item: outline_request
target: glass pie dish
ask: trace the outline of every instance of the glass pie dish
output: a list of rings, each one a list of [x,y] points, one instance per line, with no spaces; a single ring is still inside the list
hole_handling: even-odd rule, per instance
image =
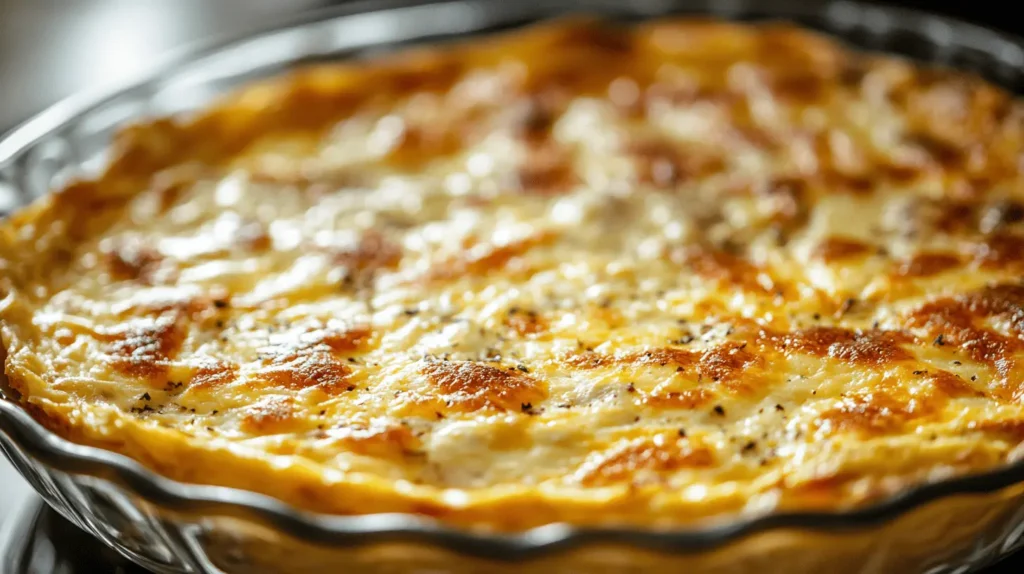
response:
[[[551,572],[692,570],[717,572],[790,571],[958,571],[982,565],[1020,546],[1024,527],[1024,467],[1017,465],[990,473],[925,484],[873,505],[846,512],[775,513],[679,530],[601,529],[552,524],[513,534],[459,530],[422,517],[393,514],[331,516],[302,511],[265,496],[239,490],[174,482],[112,452],[70,443],[43,429],[16,401],[16,391],[4,387],[0,411],[0,445],[15,465],[54,508],[108,545],[143,566],[157,572],[271,572],[332,570],[342,566],[364,571],[518,571],[525,567]],[[932,16],[842,2],[809,6],[805,3],[681,2],[504,2],[495,0],[407,5],[371,4],[314,14],[298,23],[198,53],[148,79],[102,98],[71,100],[46,112],[0,141],[0,184],[6,209],[24,204],[60,186],[71,177],[94,173],[102,164],[113,131],[128,121],[192,111],[238,85],[311,61],[351,57],[413,43],[433,42],[509,28],[570,12],[590,12],[623,19],[639,19],[673,13],[700,13],[734,19],[784,19],[824,31],[869,50],[899,53],[951,66],[970,68],[1007,87],[1019,88],[1024,51],[1017,41],[986,30]]]

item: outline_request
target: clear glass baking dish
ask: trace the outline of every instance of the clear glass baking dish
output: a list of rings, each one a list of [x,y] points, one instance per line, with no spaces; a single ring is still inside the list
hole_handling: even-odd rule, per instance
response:
[[[582,529],[556,523],[513,535],[459,531],[422,517],[407,515],[329,516],[300,511],[268,497],[235,489],[178,483],[162,477],[119,454],[71,443],[45,430],[21,406],[0,375],[0,448],[49,504],[67,518],[136,563],[158,573],[371,571],[375,572],[609,572],[699,571],[704,572],[964,572],[984,565],[1024,545],[1024,462],[990,473],[923,485],[877,504],[850,512],[774,514],[680,531]],[[724,18],[788,20],[838,36],[848,44],[972,70],[1017,92],[1024,86],[1024,42],[1004,34],[937,16],[849,2],[710,0],[534,0],[467,0],[428,3],[384,2],[354,4],[310,14],[293,23],[257,35],[199,50],[131,85],[108,94],[76,97],[58,104],[0,139],[0,211],[9,211],[55,189],[72,176],[87,175],[101,169],[112,132],[128,120],[193,111],[239,85],[309,61],[360,56],[412,43],[432,42],[504,29],[570,12],[600,14],[619,19],[639,19],[674,13],[702,13]]]

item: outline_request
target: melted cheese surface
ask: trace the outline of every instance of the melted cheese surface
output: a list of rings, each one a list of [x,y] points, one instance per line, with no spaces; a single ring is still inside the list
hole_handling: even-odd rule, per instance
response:
[[[1017,457],[1024,432],[1024,188],[1020,177],[1024,108],[1005,93],[975,78],[846,51],[827,40],[792,28],[675,21],[622,29],[591,23],[558,23],[475,44],[309,69],[247,89],[197,117],[129,127],[116,142],[114,163],[101,178],[76,184],[12,217],[2,228],[0,320],[10,382],[32,413],[68,438],[129,454],[172,478],[258,490],[305,508],[331,513],[414,512],[468,525],[518,529],[554,521],[675,525],[710,517],[786,509],[851,507],[926,481],[993,468]]]

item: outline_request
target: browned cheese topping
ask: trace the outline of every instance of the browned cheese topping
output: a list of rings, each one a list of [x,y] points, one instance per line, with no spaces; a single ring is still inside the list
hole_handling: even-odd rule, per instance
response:
[[[255,489],[305,508],[331,513],[416,512],[463,524],[518,529],[551,521],[681,524],[713,516],[790,509],[852,507],[929,480],[989,469],[1020,457],[1024,420],[1024,107],[1005,92],[974,77],[847,50],[827,39],[786,26],[667,21],[624,27],[573,20],[499,37],[365,61],[312,66],[249,87],[191,118],[166,119],[127,128],[116,139],[111,167],[97,180],[78,182],[11,217],[0,229],[0,322],[9,380],[35,415],[73,440],[127,453],[173,478]]]

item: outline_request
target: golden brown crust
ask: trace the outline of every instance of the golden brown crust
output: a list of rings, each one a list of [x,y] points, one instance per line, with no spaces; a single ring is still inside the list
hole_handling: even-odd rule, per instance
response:
[[[680,524],[724,514],[786,509],[851,507],[938,476],[984,470],[1011,460],[1024,428],[1024,290],[1022,286],[1024,107],[1002,91],[973,77],[846,51],[827,39],[785,26],[670,20],[628,28],[575,20],[454,47],[419,50],[379,60],[309,67],[247,88],[189,119],[162,119],[118,133],[110,168],[98,180],[78,182],[14,215],[0,229],[0,317],[8,378],[28,412],[64,437],[124,453],[175,479],[248,488],[326,513],[416,512],[459,524],[514,529],[550,522]]]

